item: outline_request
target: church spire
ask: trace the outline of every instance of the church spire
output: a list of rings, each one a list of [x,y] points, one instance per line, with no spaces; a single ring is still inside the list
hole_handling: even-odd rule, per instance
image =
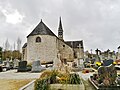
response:
[[[60,18],[58,30],[58,38],[62,40],[63,40],[63,30],[62,26],[61,17]]]
[[[59,31],[60,29],[63,30],[62,27],[61,17],[60,16],[59,27]]]

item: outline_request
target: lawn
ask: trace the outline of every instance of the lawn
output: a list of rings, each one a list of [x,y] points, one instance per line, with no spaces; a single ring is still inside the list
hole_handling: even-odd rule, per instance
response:
[[[0,79],[0,90],[20,90],[18,89],[25,85],[29,83],[29,82],[33,80],[30,79],[27,79],[23,80],[19,79],[21,80],[17,79],[17,80],[10,79]]]

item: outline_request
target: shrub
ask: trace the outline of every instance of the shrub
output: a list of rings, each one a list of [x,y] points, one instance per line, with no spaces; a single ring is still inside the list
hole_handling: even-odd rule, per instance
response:
[[[40,77],[40,78],[35,81],[35,87],[34,85],[35,89],[36,90],[49,90],[49,85],[52,84],[58,83],[63,84],[81,84],[81,81],[79,75],[75,73],[70,74],[68,73],[61,73],[55,70],[51,71],[44,71]]]
[[[72,74],[70,74],[68,79],[67,82],[69,84],[81,84],[81,80],[78,74],[74,73]]]
[[[48,80],[50,79],[47,78],[45,79],[37,79],[35,82],[34,90],[48,90],[49,86]]]
[[[38,78],[35,82],[35,87],[34,85],[35,90],[48,90],[49,86],[49,84],[52,84],[57,82],[56,75],[57,77],[58,72],[54,70],[52,71],[47,71],[43,72],[39,79]]]

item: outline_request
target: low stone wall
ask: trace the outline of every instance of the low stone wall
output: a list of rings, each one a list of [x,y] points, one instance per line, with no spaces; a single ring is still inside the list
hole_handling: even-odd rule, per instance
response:
[[[35,80],[32,81],[26,85],[20,88],[19,90],[34,90],[34,84]]]
[[[85,87],[82,81],[81,80],[81,84],[50,84],[50,90],[56,90],[60,89],[69,90],[85,90]],[[19,90],[34,90],[34,84],[35,80],[32,81],[26,85],[20,88]]]
[[[83,84],[76,84],[78,85],[74,84],[50,84],[50,90],[85,90],[85,88]]]
[[[50,90],[56,89],[55,90],[61,89],[70,90],[74,90],[72,89],[76,90],[80,90],[78,89],[82,90],[86,90],[85,89],[83,82],[81,83],[83,84],[74,85],[76,84],[71,85],[73,84],[50,84]],[[20,88],[19,90],[34,90],[34,84],[35,80],[32,81],[26,85]]]

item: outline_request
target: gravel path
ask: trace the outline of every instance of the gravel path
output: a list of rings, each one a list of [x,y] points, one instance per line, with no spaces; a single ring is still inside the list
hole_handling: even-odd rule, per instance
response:
[[[37,73],[25,72],[17,72],[17,70],[11,70],[4,72],[0,72],[0,79],[35,79],[40,77],[41,73]]]
[[[83,82],[85,86],[85,90],[96,90],[93,86],[88,80],[88,78],[94,74],[96,72],[85,73],[87,74],[81,73],[83,72],[78,72],[78,73],[81,77],[83,80]]]

